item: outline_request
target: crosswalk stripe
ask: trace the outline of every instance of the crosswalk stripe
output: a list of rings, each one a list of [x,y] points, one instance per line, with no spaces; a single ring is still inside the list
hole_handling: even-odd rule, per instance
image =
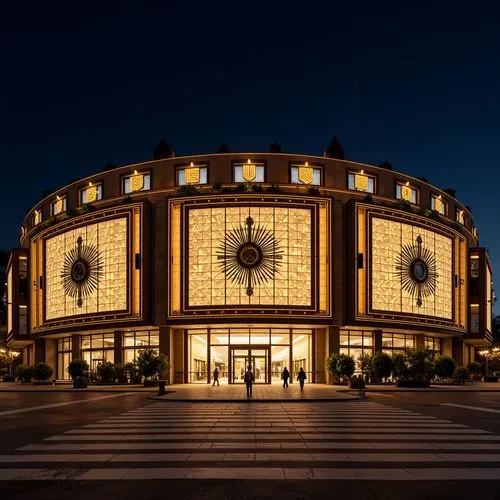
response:
[[[272,479],[427,480],[500,479],[500,442],[500,436],[488,431],[406,410],[400,410],[377,403],[341,403],[317,405],[271,403],[257,403],[251,407],[223,402],[202,406],[190,403],[154,403],[58,434],[19,448],[12,455],[0,455],[0,480],[33,480],[76,479],[80,480],[175,479],[199,478],[210,479]],[[135,463],[145,464],[140,467],[123,466]]]

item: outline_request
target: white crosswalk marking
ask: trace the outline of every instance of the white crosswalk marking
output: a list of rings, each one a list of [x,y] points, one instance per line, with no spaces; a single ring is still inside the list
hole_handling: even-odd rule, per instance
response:
[[[256,403],[251,406],[239,403],[155,403],[56,435],[18,449],[14,454],[0,456],[0,480],[38,480],[71,479],[85,480],[148,479],[286,479],[407,480],[500,480],[500,436],[464,425],[372,402],[361,401],[325,403]]]

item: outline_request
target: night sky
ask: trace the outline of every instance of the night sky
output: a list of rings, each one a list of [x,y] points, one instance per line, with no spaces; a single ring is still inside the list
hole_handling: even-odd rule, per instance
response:
[[[348,159],[377,165],[387,159],[394,169],[415,176],[425,176],[436,187],[457,189],[457,199],[470,206],[480,234],[480,245],[489,248],[495,270],[500,268],[500,233],[498,229],[500,78],[499,13],[492,2],[425,2],[289,2],[191,2],[185,1],[89,2],[0,0],[0,141],[1,183],[0,249],[17,246],[19,229],[27,209],[40,199],[42,189],[62,187],[70,179],[101,171],[108,161],[121,165],[150,160],[155,146],[163,136],[179,155],[215,152],[223,141],[234,151],[265,151],[277,140],[285,151],[321,155],[334,134],[344,146]]]

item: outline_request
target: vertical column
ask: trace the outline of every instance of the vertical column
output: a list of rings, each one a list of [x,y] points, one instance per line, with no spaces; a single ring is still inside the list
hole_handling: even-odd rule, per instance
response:
[[[290,347],[289,352],[289,367],[288,369],[290,373],[290,384],[294,382],[293,381],[295,377],[293,365],[293,331],[291,328],[289,331],[289,343]]]
[[[174,379],[174,361],[172,355],[172,328],[165,326],[159,326],[159,352],[167,356],[169,363],[169,367],[167,379],[167,384],[173,383]]]
[[[442,345],[442,351],[441,349],[442,354],[446,356],[453,357],[452,354],[452,338],[443,338],[441,339]]]
[[[327,350],[326,354],[328,358],[332,353],[340,353],[340,327],[336,325],[334,326],[329,326],[328,328],[326,346]],[[329,373],[325,366],[325,376],[328,384],[333,384],[333,376]]]
[[[41,338],[43,339],[39,339],[35,340],[34,351],[34,365],[35,365],[41,362],[45,362],[45,339]]]
[[[315,365],[312,367],[316,375],[316,383],[325,383],[325,361],[327,357],[325,347],[326,349],[326,341],[327,333],[326,328],[319,328],[315,330],[315,340],[314,344],[315,356]]]
[[[416,338],[416,348],[419,349],[425,349],[425,335],[417,335]]]
[[[117,364],[122,364],[123,362],[123,331],[117,330],[115,331],[114,332],[114,363]]]
[[[45,341],[45,362],[53,368],[54,372],[53,378],[56,379],[57,361],[57,339],[47,338]]]
[[[377,353],[382,351],[383,345],[382,340],[383,342],[383,331],[381,330],[374,330],[373,333],[374,353]]]
[[[463,366],[463,340],[458,338],[453,338],[452,341],[452,356],[458,366]]]
[[[211,338],[210,329],[208,329],[207,334],[207,383],[210,384],[211,380],[211,351],[210,347],[211,343]]]
[[[187,352],[185,352],[184,333],[184,329],[174,329],[173,332],[173,354],[172,359],[174,375],[174,383],[183,383],[187,382],[187,373],[185,374],[185,369],[187,369],[187,364],[185,367],[184,359],[187,358]]]
[[[77,334],[74,334],[70,337],[72,337],[72,360],[79,359],[81,359],[81,336]]]

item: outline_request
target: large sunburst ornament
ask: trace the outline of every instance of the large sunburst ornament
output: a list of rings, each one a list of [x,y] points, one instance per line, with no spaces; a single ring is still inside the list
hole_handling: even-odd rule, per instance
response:
[[[281,263],[283,251],[279,247],[279,243],[275,238],[273,232],[260,225],[255,226],[253,217],[246,217],[245,226],[237,227],[227,233],[225,238],[221,243],[221,247],[216,252],[222,270],[228,279],[237,284],[246,285],[246,295],[253,296],[254,286],[266,282],[274,277]]]
[[[424,298],[435,293],[436,283],[438,276],[436,269],[436,263],[434,255],[431,251],[423,247],[420,234],[416,239],[416,243],[408,244],[402,247],[400,254],[396,261],[396,270],[395,274],[400,278],[402,288],[415,298],[417,307],[422,307]]]
[[[61,273],[61,283],[64,288],[65,294],[77,299],[77,306],[82,307],[84,298],[89,296],[95,290],[102,275],[103,268],[101,255],[96,245],[84,245],[82,237],[79,236],[75,247],[65,254],[63,267]]]

